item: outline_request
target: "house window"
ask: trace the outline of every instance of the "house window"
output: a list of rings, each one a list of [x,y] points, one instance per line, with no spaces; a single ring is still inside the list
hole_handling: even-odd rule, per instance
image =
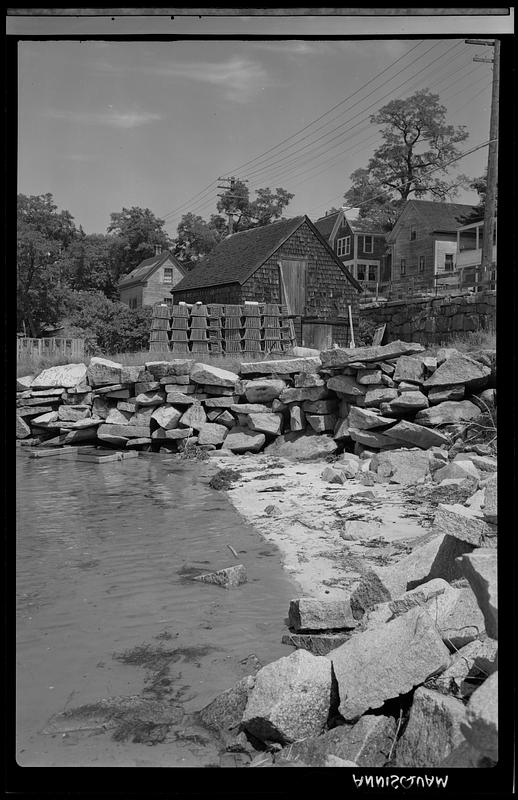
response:
[[[424,272],[425,264],[425,256],[421,255],[420,257],[419,255],[419,272]]]
[[[350,255],[351,249],[351,236],[347,236],[337,240],[337,255],[339,256]]]
[[[357,267],[357,280],[360,281],[364,281],[366,280],[366,276],[367,266],[366,264],[358,264]]]
[[[445,256],[444,267],[445,271],[452,271],[454,266],[453,261],[453,254],[449,253],[451,254],[445,254]]]
[[[368,278],[369,282],[377,282],[378,278],[378,267],[375,265],[369,265],[368,270]]]
[[[410,240],[415,240],[416,238],[416,230],[415,226],[411,226],[410,229]]]
[[[164,268],[164,273],[163,282],[166,283],[172,283],[173,273],[173,269],[171,268],[166,268],[168,267]]]
[[[364,236],[363,239],[363,251],[366,253],[373,253],[373,236]]]
[[[164,303],[169,306],[172,306],[173,304],[173,298],[171,297],[168,297],[164,298]]]
[[[406,259],[402,258],[400,262],[400,275],[402,276],[406,274]]]

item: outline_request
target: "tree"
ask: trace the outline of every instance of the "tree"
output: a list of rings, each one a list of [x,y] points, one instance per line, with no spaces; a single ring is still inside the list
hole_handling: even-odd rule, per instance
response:
[[[285,209],[294,196],[286,190],[280,187],[272,191],[269,187],[256,190],[256,199],[251,201],[248,188],[244,182],[236,180],[231,188],[224,192],[217,204],[217,210],[221,213],[237,215],[237,219],[233,222],[233,231],[238,232],[254,227],[264,226],[281,217]]]
[[[468,138],[466,126],[454,126],[446,123],[446,108],[439,103],[439,96],[424,88],[404,100],[393,100],[381,108],[377,114],[371,115],[370,122],[382,126],[381,131],[383,142],[375,151],[365,168],[358,169],[350,175],[352,187],[345,193],[344,198],[351,207],[359,207],[359,215],[390,229],[404,204],[412,195],[418,198],[428,195],[435,200],[443,201],[455,198],[459,187],[467,185],[469,179],[462,175],[452,178],[448,173],[448,162],[461,154],[456,145]]]
[[[17,202],[17,321],[19,326],[25,325],[33,336],[39,336],[45,324],[56,324],[60,319],[67,290],[66,267],[63,258],[67,248],[78,235],[72,216],[68,211],[58,211],[51,194],[32,196],[18,195]]]
[[[115,236],[100,234],[85,234],[80,227],[78,238],[70,244],[62,260],[63,270],[66,274],[68,284],[73,290],[101,291],[108,297],[117,297],[117,289],[114,279],[113,250],[116,245]]]
[[[88,339],[96,339],[97,352],[112,353],[128,351],[133,352],[147,348],[151,323],[152,307],[146,306],[133,310],[121,302],[109,300],[101,291],[70,291],[67,296],[66,307],[70,333]]]
[[[141,261],[154,255],[154,245],[160,245],[165,249],[169,249],[172,244],[167,233],[164,229],[165,221],[156,217],[150,210],[137,207],[123,208],[121,212],[111,214],[111,221],[107,229],[108,233],[114,234],[113,250],[112,248],[113,279],[115,283],[121,276],[130,272],[138,266]]]
[[[217,222],[216,215],[212,215],[210,222],[206,222],[202,217],[189,212],[182,217],[177,229],[177,235],[174,245],[174,255],[189,268],[194,267],[198,261],[211,251],[226,233],[225,221],[221,216]]]

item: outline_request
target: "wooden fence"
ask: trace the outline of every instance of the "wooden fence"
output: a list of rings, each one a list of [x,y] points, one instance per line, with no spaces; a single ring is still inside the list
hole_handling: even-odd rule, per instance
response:
[[[422,278],[416,276],[379,283],[361,284],[364,291],[359,302],[363,305],[382,300],[408,299],[426,296],[444,296],[454,292],[495,290],[497,279],[495,266],[490,270],[485,270],[477,266],[461,267],[451,272],[438,274],[432,277]]]
[[[149,347],[150,351],[170,351],[179,355],[188,353],[220,355],[242,353],[249,355],[274,352],[285,352],[295,344],[294,326],[286,307],[277,304],[257,303],[246,303],[242,305],[221,304],[169,305],[158,303],[153,308]]]
[[[46,357],[47,356],[58,356],[82,360],[85,355],[85,340],[81,338],[58,338],[54,337],[44,338],[21,337],[17,339],[17,354],[19,359],[22,355]]]

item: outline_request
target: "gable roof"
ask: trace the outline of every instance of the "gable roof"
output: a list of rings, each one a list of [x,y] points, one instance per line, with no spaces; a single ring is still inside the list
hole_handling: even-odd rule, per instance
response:
[[[315,227],[327,241],[330,237],[338,217],[342,212],[338,211],[326,215],[316,220],[314,223]]]
[[[355,219],[347,219],[352,230],[355,233],[371,235],[386,235],[386,231],[383,230],[380,225],[360,218]]]
[[[304,215],[286,220],[282,220],[234,234],[223,239],[209,255],[205,258],[172,289],[174,293],[187,290],[232,283],[244,284],[253,273],[279,249],[302,224],[307,223],[319,240],[330,253],[341,270],[358,289],[362,290],[360,285],[347,270],[308,217]]]
[[[400,222],[410,209],[414,209],[418,215],[423,224],[429,232],[443,232],[452,233],[456,231],[459,226],[463,224],[463,218],[470,215],[477,210],[475,206],[464,204],[435,202],[426,200],[409,200],[405,205],[392,231],[387,236],[388,241],[393,241],[400,226]]]
[[[156,269],[163,265],[168,259],[185,275],[186,269],[168,249],[161,253],[144,260],[131,272],[121,278],[118,283],[118,286],[121,287],[136,283],[144,283],[149,279]]]

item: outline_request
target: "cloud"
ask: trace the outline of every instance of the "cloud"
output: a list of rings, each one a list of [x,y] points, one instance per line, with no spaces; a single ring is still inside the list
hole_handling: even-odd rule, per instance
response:
[[[103,125],[116,128],[125,129],[130,129],[161,120],[162,116],[158,114],[154,113],[138,111],[128,111],[116,110],[109,106],[106,111],[100,112],[92,112],[54,109],[47,112],[48,116],[54,119],[58,119],[83,125]]]
[[[106,61],[100,61],[94,65],[94,69],[99,72],[113,74],[126,74],[130,71],[155,78],[182,79],[203,83],[220,88],[228,99],[237,102],[247,102],[259,91],[272,82],[267,72],[261,63],[242,55],[236,55],[224,61],[185,61],[150,64],[134,64],[130,66],[114,65]]]

